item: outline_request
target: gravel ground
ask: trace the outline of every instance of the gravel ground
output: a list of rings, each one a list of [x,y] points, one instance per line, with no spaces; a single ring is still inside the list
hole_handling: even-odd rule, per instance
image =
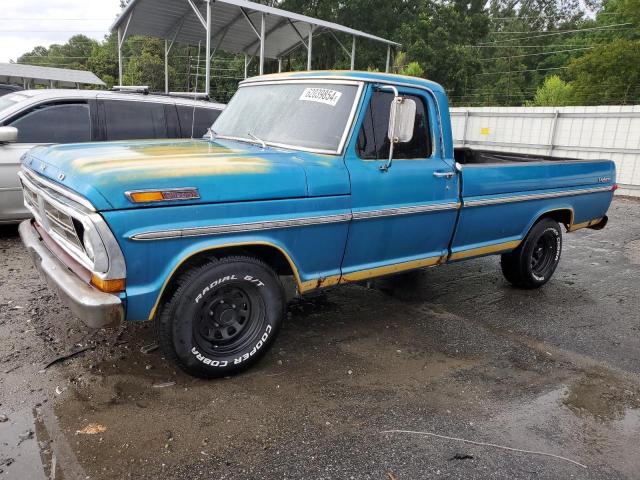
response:
[[[289,318],[272,352],[255,368],[240,377],[208,382],[191,378],[175,370],[157,351],[145,354],[140,348],[153,343],[151,325],[126,325],[119,331],[91,331],[82,326],[40,281],[13,228],[0,229],[0,479],[201,479],[489,479],[640,479],[640,276],[640,201],[619,198],[613,204],[610,224],[603,232],[582,231],[566,236],[562,263],[552,282],[540,291],[518,291],[502,280],[497,257],[486,258],[339,289],[289,304]],[[384,433],[395,430],[422,432],[562,456],[566,459],[411,433]],[[82,354],[44,369],[56,357],[87,348]]]

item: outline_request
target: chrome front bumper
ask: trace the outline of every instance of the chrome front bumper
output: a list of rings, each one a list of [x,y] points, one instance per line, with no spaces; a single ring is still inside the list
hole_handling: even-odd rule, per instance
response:
[[[86,283],[79,278],[64,265],[47,247],[34,227],[30,219],[20,224],[19,231],[22,241],[27,248],[38,270],[49,286],[56,291],[63,302],[70,308],[72,312],[91,328],[100,328],[119,324],[124,318],[124,309],[121,299],[114,295],[105,293]]]

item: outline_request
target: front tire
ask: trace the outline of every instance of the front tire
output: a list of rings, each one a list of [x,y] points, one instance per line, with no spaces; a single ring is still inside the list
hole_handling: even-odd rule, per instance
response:
[[[537,289],[546,284],[552,277],[560,261],[563,241],[561,227],[554,219],[544,218],[535,224],[521,245],[512,252],[501,255],[501,266],[504,277],[515,286],[524,289]]]
[[[277,275],[264,263],[252,257],[226,257],[189,270],[178,279],[177,288],[169,301],[165,303],[157,320],[158,341],[164,353],[188,374],[202,378],[217,378],[237,374],[247,369],[258,361],[272,345],[281,327],[285,306],[283,288]]]

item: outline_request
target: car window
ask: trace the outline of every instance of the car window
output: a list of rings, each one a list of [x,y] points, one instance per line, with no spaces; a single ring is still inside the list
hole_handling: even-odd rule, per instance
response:
[[[202,138],[213,124],[220,114],[221,110],[207,108],[197,107],[196,108],[182,105],[177,105],[178,114],[180,123],[181,135],[184,138]],[[193,125],[193,136],[192,133],[192,123]]]
[[[89,106],[85,104],[58,104],[43,106],[33,110],[13,121],[10,125],[18,129],[18,143],[75,143],[91,141],[91,120]]]
[[[357,150],[360,158],[370,160],[385,160],[389,158],[390,142],[388,138],[388,132],[391,104],[394,94],[385,92],[374,92],[367,110],[363,124],[358,137]],[[405,95],[406,98],[413,99],[417,105],[417,111],[412,142],[396,145],[394,149],[394,159],[425,159],[430,157],[432,153],[431,137],[427,109],[424,101],[421,97],[412,95]]]
[[[106,122],[107,140],[163,139],[168,137],[164,106],[162,103],[140,102],[107,100],[103,102]]]

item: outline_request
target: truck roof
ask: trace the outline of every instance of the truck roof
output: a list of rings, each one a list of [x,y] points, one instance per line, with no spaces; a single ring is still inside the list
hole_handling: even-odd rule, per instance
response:
[[[375,82],[394,84],[401,83],[413,85],[420,87],[426,87],[436,92],[445,93],[444,88],[439,84],[435,82],[421,78],[385,73],[362,71],[338,70],[327,70],[329,71],[290,72],[253,77],[242,82],[242,84],[247,84],[261,81],[270,80],[303,79],[329,79],[362,80],[368,82],[377,83]]]

